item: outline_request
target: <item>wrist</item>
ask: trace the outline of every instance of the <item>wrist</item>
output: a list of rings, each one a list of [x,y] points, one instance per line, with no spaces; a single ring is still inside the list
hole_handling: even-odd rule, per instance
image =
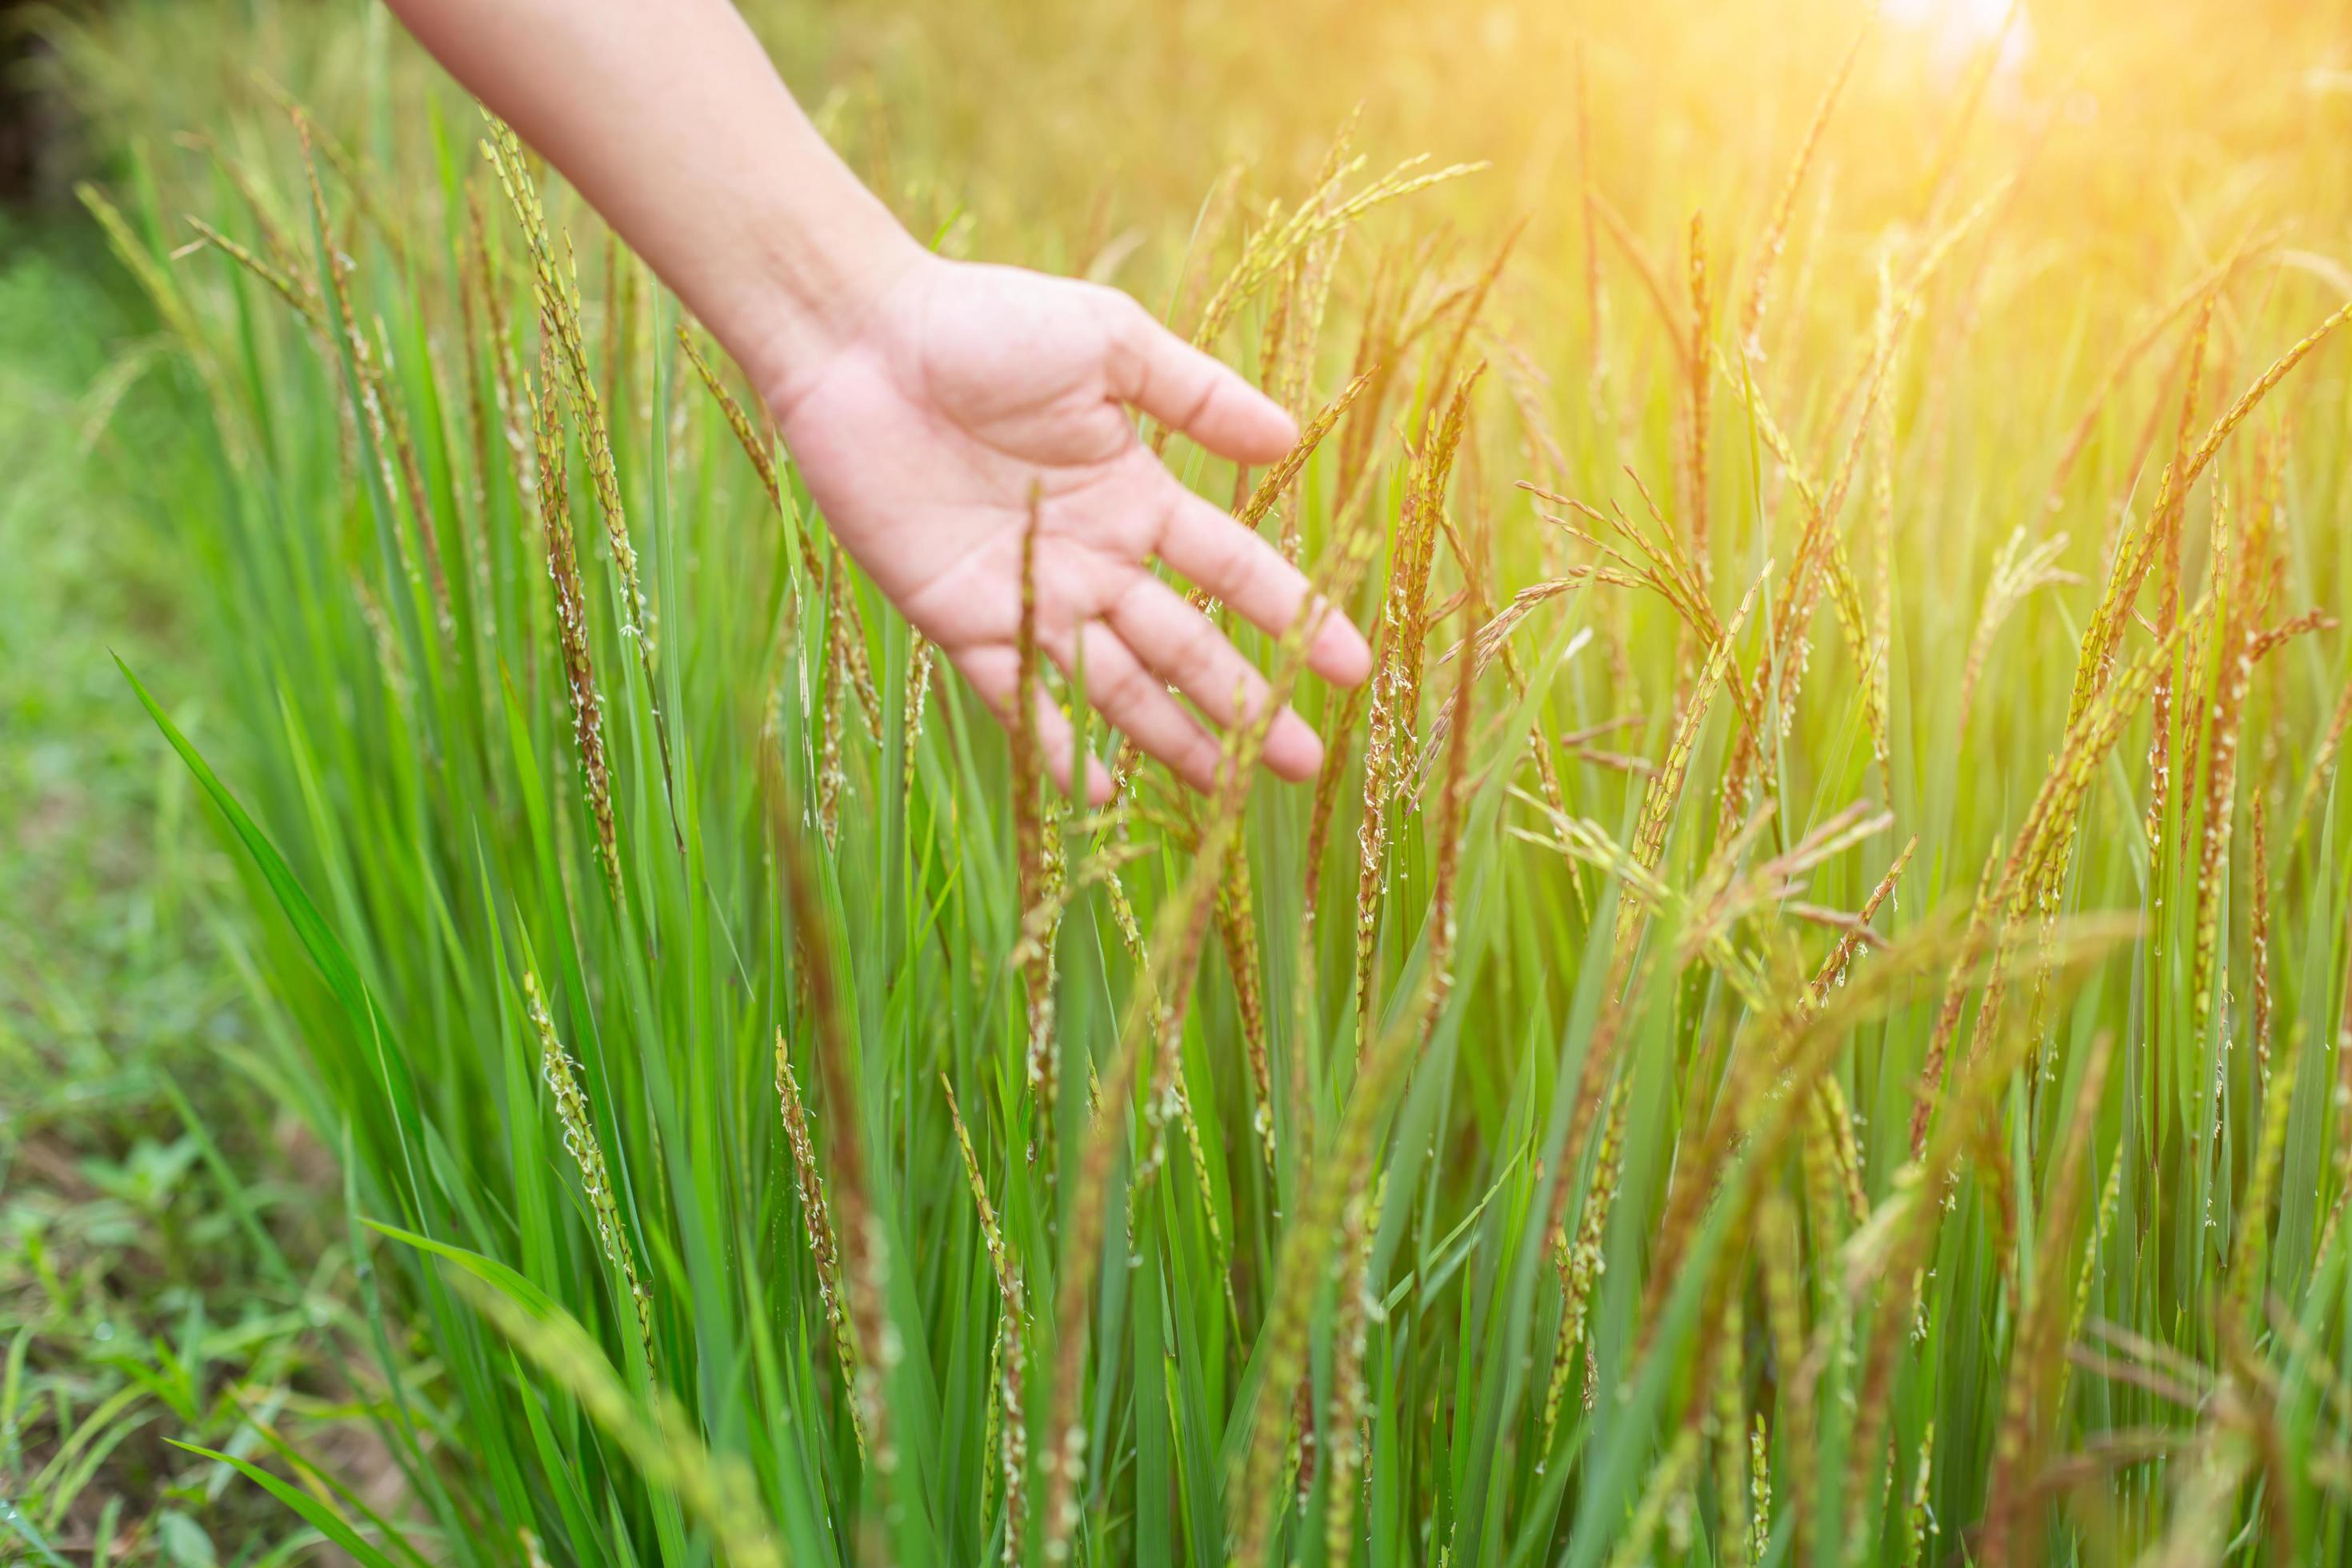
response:
[[[884,298],[931,258],[877,200],[843,172],[845,188],[820,212],[781,211],[756,226],[751,239],[751,262],[739,342],[729,344],[753,384],[778,416],[803,395],[837,354],[865,333]]]

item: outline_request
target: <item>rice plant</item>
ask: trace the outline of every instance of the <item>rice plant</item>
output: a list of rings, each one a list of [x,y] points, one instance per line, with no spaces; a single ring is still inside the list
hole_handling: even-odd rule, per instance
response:
[[[668,300],[499,127],[454,104],[357,150],[297,104],[86,200],[154,303],[202,423],[203,485],[177,498],[230,671],[205,733],[184,733],[173,670],[125,672],[237,847],[260,925],[257,987],[345,1183],[402,1503],[383,1511],[295,1453],[219,1455],[361,1563],[1729,1563],[2336,1561],[2352,1552],[2347,867],[2340,861],[2347,313],[2344,269],[2263,220],[2166,258],[2118,307],[2041,161],[2049,126],[1980,134],[2010,35],[1978,39],[1932,136],[1835,184],[1882,23],[1820,47],[1761,167],[1676,211],[1612,177],[1583,59],[1559,78],[1568,171],[1526,230],[1466,147],[1391,152],[1350,119],[1311,158],[1221,186],[1192,234],[1159,236],[1173,325],[1247,366],[1301,415],[1300,449],[1262,475],[1164,445],[1178,472],[1270,533],[1372,635],[1378,669],[1360,698],[1300,679],[1306,626],[1245,643],[1330,742],[1324,777],[1296,791],[1257,778],[1258,731],[1227,733],[1218,788],[1196,796],[1097,731],[1120,793],[1097,811],[1050,788],[1030,726],[1003,734],[836,551],[760,411]]]

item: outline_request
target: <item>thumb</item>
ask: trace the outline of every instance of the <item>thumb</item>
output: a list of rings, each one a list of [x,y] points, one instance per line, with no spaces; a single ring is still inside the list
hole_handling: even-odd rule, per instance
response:
[[[1225,364],[1168,331],[1128,295],[1108,290],[1111,331],[1110,387],[1116,396],[1214,453],[1243,463],[1266,464],[1285,456],[1300,437],[1296,422],[1274,401]]]

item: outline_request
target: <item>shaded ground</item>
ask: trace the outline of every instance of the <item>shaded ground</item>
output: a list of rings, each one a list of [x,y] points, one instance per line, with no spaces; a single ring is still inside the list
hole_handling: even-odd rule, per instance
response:
[[[141,456],[171,437],[176,416],[165,370],[89,226],[56,216],[35,227],[0,214],[0,1562],[83,1561],[103,1539],[115,1561],[231,1562],[292,1535],[290,1515],[224,1467],[171,1447],[173,1438],[249,1452],[264,1446],[250,1419],[307,1434],[349,1394],[322,1372],[340,1336],[332,1165],[254,1076],[266,1056],[242,997],[236,926],[218,912],[228,868],[186,784],[111,662],[184,669],[193,653],[174,614],[177,551],[167,520],[136,500]],[[344,1421],[321,1455],[364,1462],[362,1429]]]

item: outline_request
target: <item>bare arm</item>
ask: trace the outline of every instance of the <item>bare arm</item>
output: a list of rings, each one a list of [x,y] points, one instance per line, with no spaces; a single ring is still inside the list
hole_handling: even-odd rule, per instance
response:
[[[446,68],[559,168],[718,337],[765,395],[796,465],[840,542],[1004,719],[1016,701],[1021,544],[1033,489],[1042,495],[1036,579],[1039,645],[1068,674],[1083,669],[1091,705],[1194,785],[1208,784],[1218,752],[1207,729],[1254,712],[1267,694],[1264,679],[1211,624],[1144,565],[1154,555],[1269,632],[1287,625],[1307,592],[1302,575],[1255,533],[1179,484],[1138,439],[1126,409],[1132,405],[1239,462],[1270,462],[1297,437],[1290,417],[1227,368],[1171,336],[1123,293],[1016,269],[947,262],[919,247],[824,144],[727,0],[388,0]],[[1332,615],[1309,649],[1314,669],[1351,684],[1370,672],[1370,650],[1354,627]],[[1321,746],[1301,720],[1285,711],[1267,737],[1266,765],[1290,779],[1312,775]],[[1041,702],[1041,731],[1057,778],[1076,765],[1068,725]],[[1091,795],[1107,795],[1108,776],[1090,762]]]
[[[787,366],[821,360],[897,278],[920,258],[920,248],[823,141],[775,72],[739,13],[725,0],[388,0],[393,9],[442,64],[567,177],[765,389],[781,384]]]

